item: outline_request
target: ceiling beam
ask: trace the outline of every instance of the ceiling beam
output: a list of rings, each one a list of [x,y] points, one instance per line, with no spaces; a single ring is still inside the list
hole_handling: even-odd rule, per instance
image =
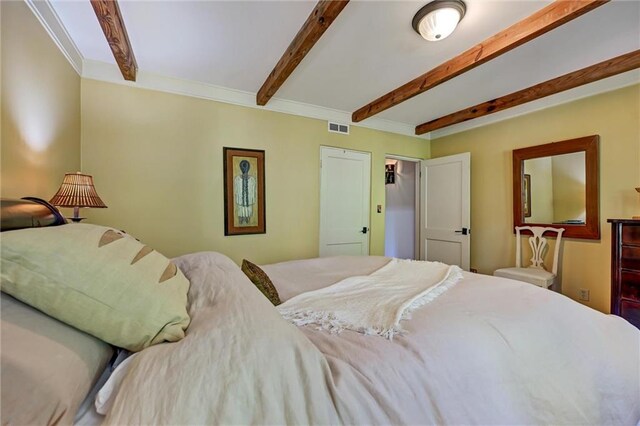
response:
[[[297,34],[261,87],[257,94],[257,104],[264,106],[278,90],[340,13],[348,3],[349,0],[320,0],[316,5],[311,13]]]
[[[118,4],[116,0],[90,0],[101,27],[118,65],[125,80],[136,81],[137,63],[128,36],[125,26]]]
[[[409,82],[369,103],[356,111],[352,115],[352,122],[359,122],[420,94],[472,69],[548,32],[608,2],[610,0],[556,0],[555,2],[480,43],[468,50]]]
[[[640,68],[640,50],[631,52],[567,74],[493,100],[476,105],[430,121],[416,127],[416,136],[442,128],[484,116],[533,101],[583,85],[635,69]]]

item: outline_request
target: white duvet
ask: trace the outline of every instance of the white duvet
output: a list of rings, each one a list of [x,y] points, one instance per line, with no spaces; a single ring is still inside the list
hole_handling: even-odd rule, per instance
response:
[[[621,318],[601,314],[555,293],[516,281],[470,274],[431,303],[415,311],[402,325],[408,333],[393,340],[346,331],[337,336],[308,327],[298,328],[285,321],[231,260],[217,253],[200,253],[179,258],[177,263],[192,283],[189,295],[191,322],[186,338],[179,342],[154,346],[139,353],[132,362],[105,422],[113,424],[531,424],[636,424],[640,419],[640,332]],[[265,268],[282,294],[295,295],[296,282],[306,273],[290,274],[291,266]],[[321,273],[308,281],[326,281],[325,286],[339,280],[330,273]],[[354,272],[364,268],[358,262],[371,266],[371,257],[352,261]],[[317,262],[295,264],[307,272],[319,269]],[[344,274],[344,258],[340,270],[335,275]]]

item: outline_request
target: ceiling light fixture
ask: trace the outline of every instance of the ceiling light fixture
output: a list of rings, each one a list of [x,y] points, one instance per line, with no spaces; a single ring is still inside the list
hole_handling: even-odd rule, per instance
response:
[[[415,15],[412,22],[413,29],[425,39],[429,41],[438,41],[443,39],[450,35],[464,16],[466,11],[466,6],[464,2],[460,0],[435,0],[422,7]]]

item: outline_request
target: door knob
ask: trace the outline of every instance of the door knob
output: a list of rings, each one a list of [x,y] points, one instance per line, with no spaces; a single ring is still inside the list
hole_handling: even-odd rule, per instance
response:
[[[360,232],[364,234],[366,234],[368,232],[368,228],[367,227],[363,227],[361,231]]]
[[[456,230],[455,233],[461,233],[462,235],[466,235],[470,234],[470,229],[466,228],[463,227],[462,230]]]

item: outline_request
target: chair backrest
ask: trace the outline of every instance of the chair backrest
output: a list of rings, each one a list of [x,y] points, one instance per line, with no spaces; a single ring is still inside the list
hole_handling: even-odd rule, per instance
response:
[[[532,249],[533,257],[532,255],[530,268],[543,269],[543,258],[545,249],[547,245],[547,239],[542,235],[546,232],[552,232],[557,234],[557,238],[555,246],[553,263],[551,272],[555,275],[557,275],[559,251],[562,235],[564,228],[538,227],[521,226],[523,227],[515,227],[517,240],[516,253],[516,267],[521,267],[521,243],[520,232],[523,230],[529,230],[533,235],[529,239],[529,243]]]

